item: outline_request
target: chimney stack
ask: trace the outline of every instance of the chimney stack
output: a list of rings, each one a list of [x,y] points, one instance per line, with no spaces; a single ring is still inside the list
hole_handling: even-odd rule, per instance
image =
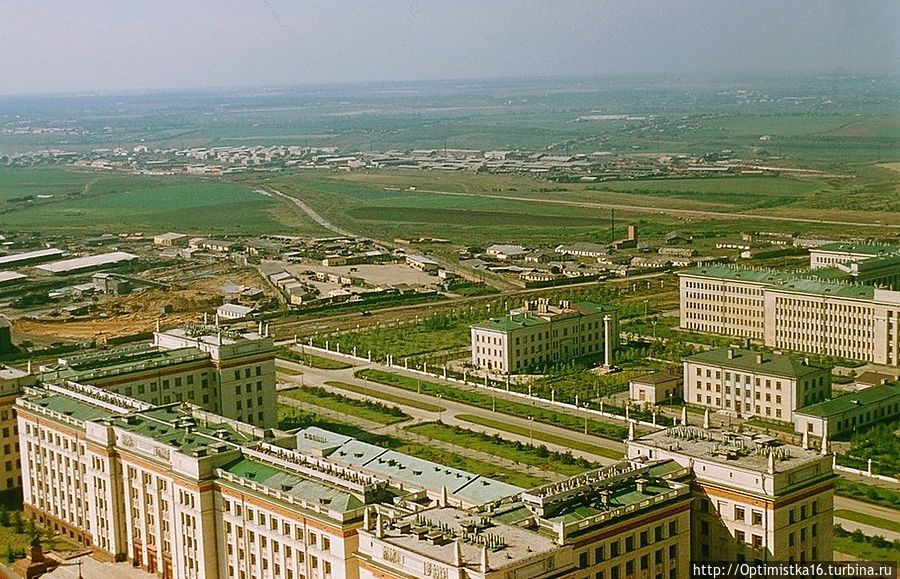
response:
[[[734,357],[734,349],[732,348],[728,348],[727,353],[727,358],[729,359],[733,359]]]
[[[763,354],[761,353],[757,353],[756,358],[757,365],[758,364],[762,364],[763,362]]]

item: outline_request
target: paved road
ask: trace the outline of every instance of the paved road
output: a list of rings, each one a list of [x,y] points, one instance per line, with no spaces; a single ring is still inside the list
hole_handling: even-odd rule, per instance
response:
[[[329,222],[309,206],[301,200],[295,197],[287,195],[275,189],[270,188],[262,189],[291,202],[304,212],[317,223],[323,227],[339,235],[349,237],[356,237],[356,235]]]
[[[352,398],[367,398],[363,395],[326,385],[325,381],[340,381],[364,387],[370,390],[403,396],[407,398],[442,406],[445,410],[439,413],[429,412],[410,406],[400,405],[404,411],[420,421],[440,420],[446,424],[458,426],[491,435],[498,434],[504,439],[529,444],[533,443],[546,446],[550,450],[561,452],[570,452],[575,456],[603,464],[612,464],[614,460],[591,453],[532,439],[528,436],[515,434],[479,425],[456,418],[460,414],[467,414],[497,420],[537,432],[543,432],[624,453],[624,443],[577,432],[495,412],[423,394],[418,394],[397,388],[355,378],[354,371],[367,366],[358,366],[350,369],[338,370],[323,370],[297,365],[287,360],[279,360],[279,365],[302,368],[304,375],[288,377],[284,374],[281,380],[322,387]],[[505,398],[504,393],[497,393],[497,399]],[[402,369],[392,369],[398,373],[402,373]],[[369,398],[380,402],[379,398]]]
[[[845,497],[834,496],[834,510],[844,509],[892,521],[900,521],[900,511]],[[900,533],[845,519],[835,517],[835,524],[841,524],[844,529],[851,531],[858,529],[868,536],[880,535],[889,541],[900,540]]]

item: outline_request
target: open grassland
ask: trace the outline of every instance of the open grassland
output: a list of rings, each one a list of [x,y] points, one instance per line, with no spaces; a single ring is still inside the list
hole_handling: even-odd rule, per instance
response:
[[[875,527],[895,532],[900,534],[900,512],[897,513],[899,520],[891,520],[846,509],[834,509],[834,517],[849,520]]]
[[[770,221],[768,215],[800,220],[843,221],[874,224],[871,229],[861,228],[862,233],[877,237],[886,233],[878,224],[900,224],[900,188],[891,169],[870,166],[854,168],[846,177],[807,176],[802,178],[771,176],[630,180],[588,184],[564,184],[531,177],[409,171],[387,171],[340,174],[313,172],[278,176],[267,184],[304,200],[328,218],[348,229],[380,238],[432,236],[448,238],[457,243],[518,242],[535,245],[579,241],[605,243],[622,234],[622,221],[637,222],[645,235],[663,234],[674,229],[701,239],[721,231],[731,235],[747,230],[802,232],[809,235],[840,235],[845,229],[840,225],[802,221]],[[620,225],[617,233],[610,227],[613,207]]]
[[[231,234],[249,234],[283,232],[321,234],[322,230],[310,222],[301,214],[287,209],[284,201],[255,192],[249,187],[226,182],[171,177],[166,179],[121,175],[115,177],[87,175],[97,181],[93,183],[80,173],[55,170],[39,170],[40,184],[30,187],[35,191],[42,189],[69,191],[74,186],[82,191],[32,203],[10,203],[8,194],[3,216],[4,225],[11,230],[49,231],[56,233],[91,233],[176,230]],[[9,187],[15,187],[15,178],[6,179]]]

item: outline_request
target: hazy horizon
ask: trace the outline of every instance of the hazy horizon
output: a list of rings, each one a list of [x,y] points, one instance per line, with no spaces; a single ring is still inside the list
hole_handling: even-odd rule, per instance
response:
[[[821,1],[726,3],[710,0],[614,2],[603,0],[554,3],[526,0],[485,4],[467,0],[446,4],[388,0],[359,0],[337,4],[316,0],[301,3],[273,0],[247,4],[230,1],[119,3],[107,0],[66,3],[60,0],[22,5],[0,0],[1,95],[199,90],[207,89],[559,77],[598,77],[628,74],[668,74],[897,73],[900,54],[900,4],[884,1],[863,2]]]

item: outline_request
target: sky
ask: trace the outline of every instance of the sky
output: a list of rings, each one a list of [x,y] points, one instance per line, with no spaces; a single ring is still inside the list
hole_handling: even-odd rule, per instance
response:
[[[216,87],[272,86],[354,82],[621,74],[625,73],[820,72],[900,72],[900,0],[883,0],[265,0],[0,0],[0,94],[149,90]]]

